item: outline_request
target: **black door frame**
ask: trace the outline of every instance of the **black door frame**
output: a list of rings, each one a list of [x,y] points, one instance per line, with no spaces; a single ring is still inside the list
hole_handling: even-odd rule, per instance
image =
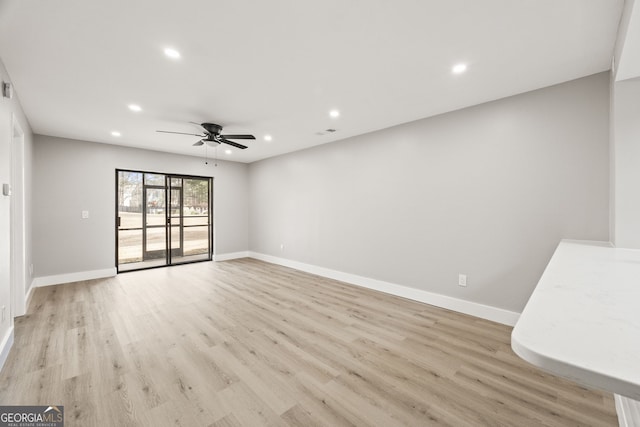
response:
[[[176,174],[148,171],[116,168],[115,175],[115,266],[118,273],[143,270],[178,265],[210,261],[213,259],[214,237],[213,233],[214,229],[213,219],[213,177],[180,174]],[[153,188],[164,189],[165,193],[165,231],[166,263],[162,265],[145,266],[140,268],[134,269],[120,270],[119,265],[119,231],[136,230],[139,228],[131,229],[120,229],[119,206],[119,172],[139,173],[144,175],[142,184],[143,192],[143,202],[146,202],[146,188]],[[172,226],[171,221],[170,190],[171,178],[206,180],[208,185],[208,211],[207,215],[208,239],[208,251],[206,259],[191,260],[179,262],[172,262],[171,237]],[[184,250],[184,217],[183,213],[184,197],[183,187],[181,185],[180,190],[180,244],[181,250]],[[144,174],[164,175],[165,179],[165,186],[151,185],[145,185]],[[143,241],[143,263],[146,246],[146,203],[143,203],[142,210],[143,215],[141,228]]]
[[[142,234],[143,238],[142,256],[143,262],[145,261],[159,259],[163,257],[168,258],[166,257],[167,237],[167,221],[166,219],[168,207],[167,192],[166,187],[157,185],[148,185],[144,183],[144,177],[143,179],[142,226]],[[147,190],[150,189],[162,190],[164,193],[164,210],[165,220],[163,225],[148,225],[147,222],[148,209]],[[161,250],[149,251],[147,248],[147,229],[152,228],[162,228],[165,227],[165,250]],[[168,266],[170,261],[166,259]],[[165,252],[164,256],[161,252]]]

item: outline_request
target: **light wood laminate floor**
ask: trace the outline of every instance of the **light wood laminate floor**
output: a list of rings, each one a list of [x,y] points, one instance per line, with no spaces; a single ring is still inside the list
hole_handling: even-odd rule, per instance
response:
[[[417,426],[444,425],[459,426],[618,425],[612,395],[592,390],[544,373],[520,360],[510,349],[510,327],[250,259],[210,262],[123,274],[116,277],[35,289],[28,314],[16,320],[14,346],[0,375],[0,404],[64,404],[66,426],[258,426],[267,425],[328,426]]]

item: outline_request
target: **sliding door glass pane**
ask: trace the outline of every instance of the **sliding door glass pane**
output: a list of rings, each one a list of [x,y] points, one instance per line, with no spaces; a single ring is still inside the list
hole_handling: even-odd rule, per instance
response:
[[[185,179],[183,180],[184,198],[184,204],[185,216],[200,216],[207,217],[208,215],[209,201],[209,181],[202,179]]]
[[[118,265],[136,263],[142,261],[143,244],[143,236],[142,232],[143,228],[143,174],[138,172],[120,171],[118,173],[117,199],[118,231]]]
[[[200,255],[209,253],[209,241],[210,237],[209,216],[209,208],[210,204],[209,197],[209,180],[189,178],[183,179],[184,199],[184,250],[185,256]]]
[[[143,173],[120,171],[119,173],[118,198],[118,211],[121,218],[119,227],[126,229],[142,228],[142,192],[143,190],[142,179]]]
[[[181,234],[181,228],[178,226],[172,226],[171,229],[171,244],[172,254],[177,255],[181,255],[181,253],[176,253],[176,250],[180,249],[182,246],[181,237],[180,232]]]
[[[142,229],[138,230],[120,230],[118,234],[118,243],[119,247],[118,254],[118,264],[124,264],[142,262]]]
[[[166,229],[163,227],[157,227],[152,228],[146,228],[146,248],[145,259],[150,258],[160,258],[166,256]]]
[[[146,226],[165,225],[166,221],[165,210],[165,189],[150,188],[146,188],[146,202],[147,206],[146,219]]]
[[[185,228],[184,235],[185,255],[192,255],[207,254],[209,249],[209,226],[198,226],[196,227],[191,227]]]

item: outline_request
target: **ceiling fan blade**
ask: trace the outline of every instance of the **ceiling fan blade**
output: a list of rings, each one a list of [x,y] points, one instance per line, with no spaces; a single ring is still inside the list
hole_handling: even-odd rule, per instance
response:
[[[247,139],[254,140],[256,139],[255,136],[246,134],[242,135],[241,134],[237,134],[235,135],[219,135],[222,137],[226,139]]]
[[[201,141],[197,141],[197,142],[192,145],[194,146],[200,146],[204,145],[204,143],[201,139]]]
[[[222,142],[232,146],[236,147],[240,149],[245,149],[248,147],[228,140],[222,137],[219,138],[220,142]]]
[[[178,132],[170,131],[166,131],[158,130],[155,132],[164,133],[179,134],[186,135],[202,137],[205,137],[206,135],[195,134],[191,133]]]

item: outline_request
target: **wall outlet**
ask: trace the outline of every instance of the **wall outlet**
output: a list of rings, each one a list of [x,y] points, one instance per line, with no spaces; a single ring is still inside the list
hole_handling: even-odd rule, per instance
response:
[[[467,275],[465,274],[459,274],[458,285],[464,287],[468,286],[467,285]]]
[[[84,209],[81,213],[82,217],[82,219],[88,219],[89,217],[89,211],[85,210]]]

